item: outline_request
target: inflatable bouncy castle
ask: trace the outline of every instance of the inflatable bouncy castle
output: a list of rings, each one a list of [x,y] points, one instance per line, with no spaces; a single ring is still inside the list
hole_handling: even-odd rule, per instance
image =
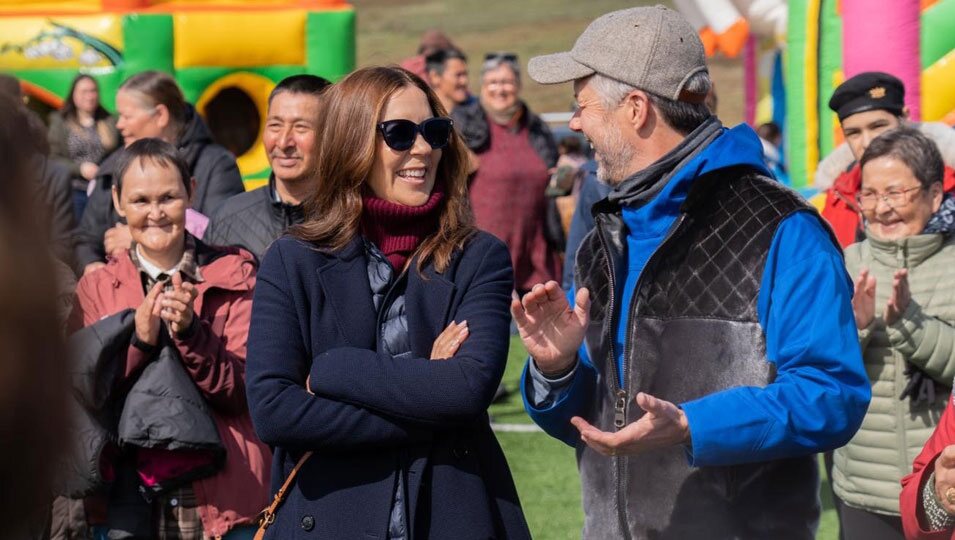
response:
[[[259,185],[270,174],[260,136],[266,120],[267,96],[279,79],[305,71],[334,81],[355,68],[355,12],[344,0],[46,0],[40,1],[0,0],[0,71],[19,77],[26,94],[34,101],[49,108],[59,108],[74,76],[80,72],[92,74],[100,83],[103,105],[112,111],[116,89],[128,76],[146,70],[160,70],[174,75],[188,100],[196,105],[217,141],[234,152],[248,189]]]
[[[676,7],[697,27],[709,53],[731,56],[743,55],[745,78],[746,121],[754,125],[771,120],[783,127],[788,170],[794,188],[810,188],[818,162],[843,141],[838,121],[827,105],[833,91],[844,79],[865,71],[886,71],[898,77],[905,83],[909,117],[915,121],[943,121],[955,125],[955,0],[887,0],[877,3],[867,0],[675,0]]]

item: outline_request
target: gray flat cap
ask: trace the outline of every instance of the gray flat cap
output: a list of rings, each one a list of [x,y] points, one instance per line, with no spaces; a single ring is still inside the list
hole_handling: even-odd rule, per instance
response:
[[[568,82],[598,73],[666,98],[697,103],[705,100],[705,95],[693,94],[683,91],[687,80],[696,73],[707,70],[704,48],[696,32],[681,14],[660,5],[650,7],[639,7],[610,12],[593,21],[579,37],[571,51],[535,57],[529,61],[528,74],[536,81],[543,84],[554,84]]]

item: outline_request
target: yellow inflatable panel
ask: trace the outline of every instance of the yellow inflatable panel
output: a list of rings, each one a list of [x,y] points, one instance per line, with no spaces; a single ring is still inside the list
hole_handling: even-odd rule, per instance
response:
[[[267,118],[268,102],[268,97],[275,85],[271,80],[260,75],[248,72],[235,72],[217,80],[206,88],[195,104],[197,109],[204,114],[207,103],[221,91],[230,87],[239,88],[247,94],[255,104],[260,116],[260,125],[257,137],[251,148],[242,155],[237,157],[237,164],[241,174],[246,175],[256,173],[269,167],[262,137]]]
[[[28,17],[0,18],[0,64],[7,70],[36,69],[69,69],[107,67],[111,65],[106,58],[73,36],[79,33],[98,40],[120,51],[123,46],[123,40],[121,16],[113,15],[81,15],[58,17]]]
[[[922,102],[921,107],[922,121],[938,121],[944,119],[955,107],[955,49],[930,66],[922,72],[921,87]]]
[[[826,198],[826,192],[821,192],[814,195],[810,198],[808,202],[821,214],[825,206]]]
[[[197,67],[240,67],[274,65],[304,65],[306,50],[305,35],[307,15],[303,10],[257,12],[254,16],[241,12],[182,12],[174,15],[174,64],[176,68]],[[264,40],[269,41],[269,46],[261,46]]]
[[[96,12],[102,10],[102,2],[99,0],[70,0],[66,1],[62,0],[42,1],[6,0],[0,0],[0,11],[7,12],[19,12],[40,13],[47,12],[51,13],[85,11]]]

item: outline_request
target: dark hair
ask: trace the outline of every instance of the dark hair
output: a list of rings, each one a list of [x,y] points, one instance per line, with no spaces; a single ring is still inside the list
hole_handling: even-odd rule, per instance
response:
[[[143,138],[136,141],[121,151],[118,167],[113,181],[118,194],[121,194],[124,176],[133,163],[138,159],[141,165],[148,160],[164,168],[171,167],[178,171],[188,197],[191,196],[192,185],[191,180],[192,176],[185,161],[174,146],[158,138]]]
[[[18,99],[0,92],[0,163],[4,163],[4,178],[0,185],[0,262],[0,340],[3,344],[0,354],[0,485],[5,486],[0,495],[0,522],[16,528],[27,521],[27,517],[49,503],[53,479],[60,457],[69,445],[64,442],[70,432],[67,400],[70,395],[68,379],[69,363],[58,320],[56,294],[71,293],[61,288],[67,285],[55,279],[47,232],[37,218],[43,213],[33,193],[40,180],[29,140],[23,134],[33,129],[29,113]]]
[[[875,138],[869,145],[860,159],[860,165],[863,169],[868,162],[881,157],[890,157],[898,160],[906,165],[924,188],[928,188],[935,183],[942,183],[944,175],[944,163],[936,143],[916,129],[904,126],[887,131]]]
[[[444,73],[448,61],[454,59],[458,59],[466,63],[467,59],[466,55],[461,51],[455,48],[447,48],[438,50],[430,54],[425,57],[425,69],[427,73],[435,72],[438,76]]]
[[[707,120],[712,114],[706,103],[693,103],[673,100],[647,92],[650,102],[659,112],[666,123],[676,131],[683,135],[688,135]]]
[[[781,131],[778,125],[774,122],[767,122],[762,124],[758,127],[757,132],[759,136],[766,140],[771,141],[781,136]]]
[[[297,94],[310,94],[317,97],[322,94],[331,83],[325,78],[309,74],[297,74],[285,78],[280,81],[271,92],[268,98],[269,105],[275,96],[281,93],[286,92]]]
[[[306,201],[307,221],[292,229],[293,235],[326,250],[340,250],[360,232],[360,221],[363,210],[362,194],[374,163],[378,149],[378,122],[390,98],[401,89],[416,87],[425,94],[433,114],[439,117],[448,115],[433,90],[417,76],[406,70],[396,67],[370,67],[357,70],[329,88],[321,104],[322,123],[314,150],[316,154],[314,175],[318,184]],[[454,132],[437,165],[436,182],[442,182],[446,195],[440,211],[438,230],[423,241],[417,250],[419,270],[431,260],[439,272],[447,268],[453,251],[461,248],[476,231],[468,199],[467,153],[458,132]]]
[[[13,99],[18,100],[22,99],[23,95],[19,79],[11,75],[0,73],[0,95],[5,95]]]
[[[124,81],[118,91],[136,92],[146,100],[149,106],[163,105],[168,110],[171,122],[177,126],[182,127],[186,122],[189,107],[177,83],[170,75],[157,71],[145,71],[132,76]]]
[[[77,115],[76,106],[73,100],[73,95],[79,82],[83,80],[88,80],[94,83],[99,91],[99,85],[95,78],[88,74],[79,74],[73,80],[60,111],[61,115],[65,119],[75,120]],[[110,117],[108,111],[98,102],[97,107],[93,115],[94,120],[97,121]]]

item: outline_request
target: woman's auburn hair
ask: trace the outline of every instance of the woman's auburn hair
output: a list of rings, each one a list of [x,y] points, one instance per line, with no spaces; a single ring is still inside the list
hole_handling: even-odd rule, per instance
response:
[[[327,89],[321,98],[314,170],[316,187],[305,203],[306,221],[290,230],[293,236],[312,243],[326,251],[336,251],[345,247],[360,231],[363,206],[362,197],[375,160],[379,138],[377,127],[383,110],[391,97],[402,88],[415,87],[425,93],[434,117],[448,116],[434,92],[417,76],[399,67],[370,67],[357,70]],[[453,129],[449,144],[444,148],[437,167],[435,183],[443,183],[446,195],[441,205],[438,230],[423,240],[415,253],[419,272],[431,261],[438,272],[443,272],[448,266],[455,250],[461,249],[476,232],[468,196],[467,155],[463,141]]]

